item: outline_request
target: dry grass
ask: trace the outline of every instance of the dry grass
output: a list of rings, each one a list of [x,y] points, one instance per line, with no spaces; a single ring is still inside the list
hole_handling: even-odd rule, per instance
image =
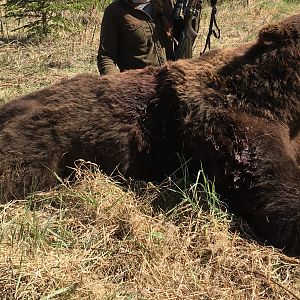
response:
[[[250,240],[243,239],[232,228],[232,220],[231,216],[217,209],[203,209],[195,203],[193,198],[184,201],[171,211],[164,213],[154,212],[147,197],[141,200],[134,192],[122,190],[116,183],[96,170],[92,171],[82,166],[77,171],[79,183],[71,187],[63,184],[55,191],[40,194],[26,200],[12,202],[1,207],[0,280],[0,299],[183,299],[300,299],[299,274],[299,259],[289,258],[274,249],[260,246]],[[159,189],[152,187],[152,200],[160,196]],[[200,203],[207,207],[204,197]]]
[[[149,185],[126,190],[114,181],[100,173],[95,166],[82,165],[77,170],[78,183],[71,186],[63,183],[51,192],[43,193],[2,205],[0,209],[0,299],[121,299],[125,300],[216,299],[228,300],[267,299],[300,299],[300,261],[296,258],[287,257],[278,250],[260,245],[253,241],[245,224],[219,209],[215,194],[197,193],[196,188],[170,191],[170,186],[160,187]],[[76,73],[86,71],[96,72],[96,56],[99,32],[97,18],[78,32],[35,44],[22,41],[22,36],[17,36],[18,42],[6,39],[0,46],[0,100],[5,101]],[[219,24],[222,30],[222,40],[213,43],[222,47],[252,39],[261,25],[299,10],[298,1],[256,1],[249,6],[239,6],[233,1],[219,6]],[[154,209],[151,203],[165,196],[183,199],[177,207],[162,212]],[[203,37],[199,38],[197,52],[203,45]],[[207,22],[207,11],[204,18]]]
[[[58,36],[50,37],[38,44],[32,40],[26,40],[21,33],[12,32],[14,27],[9,20],[4,24],[5,30],[2,39],[0,37],[0,64],[1,68],[0,79],[0,101],[6,101],[10,99],[48,85],[65,77],[71,76],[81,72],[97,72],[96,61],[99,39],[99,26],[101,13],[94,12],[89,22],[81,24],[81,19],[77,15],[73,21],[78,23],[78,29],[71,32],[63,32]]]
[[[218,9],[217,22],[221,31],[221,40],[212,39],[212,47],[227,47],[256,39],[258,29],[262,26],[274,21],[279,20],[290,14],[296,13],[300,13],[300,9],[299,0],[267,0],[251,1],[251,5],[245,5],[245,0],[238,0],[234,1],[227,1],[216,8]],[[198,40],[196,52],[200,52],[200,48],[202,50],[205,43],[207,32],[207,27],[209,23],[210,9],[205,9],[203,13],[203,20],[205,25],[201,29],[201,34]]]

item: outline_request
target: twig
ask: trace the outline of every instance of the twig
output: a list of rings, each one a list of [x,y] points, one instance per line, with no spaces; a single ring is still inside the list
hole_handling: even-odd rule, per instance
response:
[[[274,279],[270,278],[266,278],[268,277],[264,274],[258,271],[248,271],[248,273],[252,273],[252,274],[261,276],[262,277],[267,281],[271,281],[274,284],[280,287],[284,290],[289,294],[293,296],[296,300],[300,300],[300,297],[299,297],[293,292],[281,284],[277,282]]]

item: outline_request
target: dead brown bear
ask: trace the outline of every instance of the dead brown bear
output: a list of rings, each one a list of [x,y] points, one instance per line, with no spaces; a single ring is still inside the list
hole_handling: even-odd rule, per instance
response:
[[[186,159],[190,159],[190,173],[196,173],[202,164],[209,177],[215,179],[217,189],[232,210],[245,218],[262,238],[277,247],[285,248],[287,252],[300,254],[300,114],[299,90],[300,86],[300,15],[294,15],[279,23],[267,26],[260,31],[257,41],[231,49],[211,51],[199,58],[175,62],[162,67],[131,71],[109,76],[81,75],[12,101],[2,106],[0,110],[0,166],[3,201],[12,196],[20,197],[33,190],[47,189],[55,184],[54,172],[66,177],[68,166],[72,166],[75,160],[80,158],[97,163],[105,172],[110,173],[117,169],[127,177],[158,181],[181,166],[176,153],[181,153]]]

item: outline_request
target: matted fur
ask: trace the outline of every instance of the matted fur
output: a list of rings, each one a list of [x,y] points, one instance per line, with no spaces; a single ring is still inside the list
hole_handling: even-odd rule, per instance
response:
[[[21,197],[33,190],[47,189],[55,184],[54,172],[63,177],[68,175],[68,166],[73,166],[74,161],[81,158],[97,163],[105,172],[110,173],[116,170],[129,177],[150,180],[160,180],[180,167],[178,152],[189,161],[190,173],[196,173],[202,164],[209,177],[215,179],[217,189],[232,210],[243,216],[263,239],[278,247],[284,247],[290,253],[300,253],[300,103],[299,99],[300,79],[300,15],[294,15],[281,22],[264,27],[255,42],[242,45],[236,48],[211,51],[199,58],[179,61],[156,68],[149,68],[100,77],[96,75],[83,74],[7,103],[0,108],[0,162],[2,202],[12,197]]]

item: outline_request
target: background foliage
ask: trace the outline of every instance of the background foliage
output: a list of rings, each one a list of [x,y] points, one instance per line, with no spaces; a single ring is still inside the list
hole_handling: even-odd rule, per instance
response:
[[[80,1],[76,0],[8,0],[2,4],[3,10],[3,14],[2,18],[6,19],[9,18],[13,18],[15,22],[15,27],[13,31],[21,30],[30,37],[42,37],[52,33],[55,33],[61,30],[71,30],[74,26],[79,25],[74,20],[74,15],[79,15],[96,9],[100,11],[108,4],[109,0],[103,0],[99,1],[95,0],[84,0]]]

